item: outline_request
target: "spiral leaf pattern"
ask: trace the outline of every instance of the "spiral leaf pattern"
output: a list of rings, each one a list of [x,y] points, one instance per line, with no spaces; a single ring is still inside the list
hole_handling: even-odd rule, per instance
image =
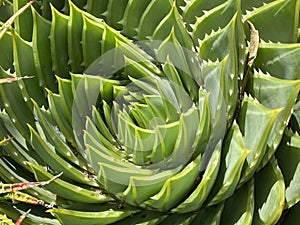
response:
[[[170,0],[102,0],[98,2],[90,0],[48,1],[41,0],[15,19],[15,26],[4,33],[0,41],[0,48],[5,50],[6,57],[0,54],[0,79],[16,79],[14,83],[0,85],[1,105],[0,138],[10,136],[14,139],[4,145],[0,162],[0,180],[8,183],[23,182],[48,180],[63,171],[62,176],[43,187],[36,187],[27,190],[28,194],[54,206],[47,210],[35,205],[23,224],[198,224],[275,224],[279,221],[290,221],[299,200],[298,172],[300,140],[299,135],[298,94],[300,89],[299,70],[300,46],[297,42],[299,31],[299,0],[260,1],[232,0],[228,1]],[[5,214],[15,220],[27,205],[17,204],[13,206],[5,202],[0,202],[0,214]],[[247,21],[253,25],[261,42],[255,48],[255,57],[248,57],[253,43]],[[13,0],[13,7],[15,11],[27,3],[23,0]],[[9,224],[7,217],[2,218]]]

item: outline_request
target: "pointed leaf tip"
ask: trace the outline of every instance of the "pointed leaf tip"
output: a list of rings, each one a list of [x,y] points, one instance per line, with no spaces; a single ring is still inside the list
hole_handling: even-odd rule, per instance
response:
[[[29,213],[30,213],[31,209],[30,209],[27,211],[19,217],[20,218],[16,221],[15,225],[21,225],[22,222]]]

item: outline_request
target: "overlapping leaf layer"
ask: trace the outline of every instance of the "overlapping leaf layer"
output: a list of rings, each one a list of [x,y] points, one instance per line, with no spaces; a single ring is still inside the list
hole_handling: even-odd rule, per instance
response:
[[[298,95],[300,88],[299,8],[300,0],[255,1],[239,0],[176,0],[84,0],[54,1],[40,0],[14,20],[14,27],[8,27],[0,40],[0,76],[5,79],[31,77],[0,86],[1,107],[0,138],[13,137],[1,150],[0,178],[3,183],[11,183],[49,180],[59,173],[64,174],[44,187],[36,187],[26,190],[28,194],[51,205],[52,209],[20,203],[15,204],[5,201],[0,202],[0,212],[3,216],[3,223],[10,224],[8,217],[15,220],[30,208],[30,213],[22,224],[212,224],[290,224],[299,209],[299,202],[300,122]],[[6,12],[16,11],[26,4],[25,0],[4,1],[0,9]],[[252,30],[248,26],[247,21],[259,32],[260,43],[257,49],[250,39]],[[256,48],[255,57],[249,52],[251,48]]]

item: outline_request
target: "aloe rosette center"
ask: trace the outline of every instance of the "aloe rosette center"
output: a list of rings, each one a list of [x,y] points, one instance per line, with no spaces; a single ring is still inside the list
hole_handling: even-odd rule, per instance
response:
[[[202,77],[201,61],[195,53],[168,41],[150,41],[131,44],[125,44],[108,51],[92,63],[79,80],[76,89],[72,110],[74,133],[82,149],[82,153],[96,173],[99,181],[105,190],[134,205],[154,207],[163,210],[168,210],[176,206],[194,186],[201,169],[204,169],[205,160],[202,156],[207,148],[215,148],[214,144],[208,145],[209,140],[210,126],[203,126],[211,123],[211,110],[216,114],[217,108],[219,112],[225,111],[224,105],[220,104],[222,97],[218,83],[213,77]],[[173,189],[173,185],[181,182],[186,185],[176,198],[173,194],[171,200],[169,192],[179,192]],[[218,123],[218,129],[225,131],[225,122]],[[188,88],[192,85],[198,86],[198,94]],[[144,46],[148,48],[147,52],[136,48],[136,46]],[[215,144],[224,137],[221,135],[214,138]],[[188,76],[188,80],[181,81],[181,76]],[[177,60],[179,50],[183,59]],[[210,102],[210,96],[219,100]],[[210,156],[206,156],[206,161],[210,160]],[[95,117],[96,121],[91,120],[90,117]],[[137,57],[131,52],[136,51]],[[87,93],[86,89],[87,85],[89,89]],[[161,67],[160,71],[157,65]],[[194,68],[193,72],[190,68]]]

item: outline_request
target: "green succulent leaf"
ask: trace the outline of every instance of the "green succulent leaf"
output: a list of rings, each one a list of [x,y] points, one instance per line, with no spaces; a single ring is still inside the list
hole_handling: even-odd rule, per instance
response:
[[[182,20],[176,6],[176,1],[174,1],[172,8],[169,13],[158,25],[154,31],[152,37],[155,40],[164,40],[170,34],[171,30],[175,30],[173,31],[179,43],[184,47],[191,50],[193,46],[192,41],[185,28]]]
[[[255,98],[264,106],[268,108],[273,109],[283,108],[279,114],[276,119],[270,135],[268,139],[268,146],[262,164],[264,166],[274,153],[279,144],[283,134],[286,125],[291,115],[292,109],[299,91],[300,86],[298,80],[290,81],[286,80],[282,80],[266,75],[261,72],[255,71],[255,74],[251,77],[249,81],[248,92]],[[266,94],[271,93],[273,94]]]
[[[34,119],[32,113],[31,115],[31,110],[25,102],[18,84],[17,82],[9,84],[4,84],[0,86],[0,91],[3,103],[9,116],[11,120],[15,125],[18,129],[21,134],[26,138],[30,137],[29,136],[29,131],[27,127],[26,123],[34,124]],[[12,74],[3,70],[4,69],[0,68],[1,78],[14,78],[16,77]],[[17,110],[20,106],[24,111]],[[26,121],[22,118],[26,117],[28,121]],[[29,98],[27,102],[31,101],[29,100]]]
[[[20,31],[19,32],[25,35],[25,36],[28,35],[30,41],[30,37],[29,36],[31,31],[29,28],[27,32],[26,29],[20,27],[23,25],[19,24],[23,22],[20,19],[21,16],[24,19],[29,19],[28,23],[29,22],[32,22],[32,18],[30,14],[30,12],[26,12],[26,8],[27,9],[33,4],[34,0],[32,1],[26,2],[28,1],[18,1],[12,2],[14,3],[9,2],[13,7],[13,9],[15,13],[12,15],[10,17],[1,27],[0,30],[0,40],[5,34],[7,30],[7,29],[11,27],[13,23],[15,23],[16,29]],[[2,1],[0,5],[4,5]],[[28,25],[25,26],[28,27]]]
[[[63,209],[51,209],[47,211],[52,214],[59,220],[61,224],[65,224],[66,225],[71,223],[75,225],[79,225],[83,223],[86,224],[95,225],[100,223],[101,224],[111,224],[118,221],[131,215],[135,211],[130,211],[114,210],[112,209],[107,211],[97,212],[86,212],[78,211]]]
[[[152,198],[144,203],[150,207],[154,207],[158,208],[162,210],[168,210],[172,208],[178,204],[192,188],[199,171],[200,158],[193,161],[184,168],[181,172],[170,178],[166,180],[166,181],[160,192],[155,195],[151,197]],[[184,187],[178,188],[181,183],[185,183]]]
[[[51,7],[52,15],[53,18],[51,22],[50,39],[51,53],[51,57],[53,65],[53,68],[52,68],[56,75],[58,75],[62,77],[69,77],[69,73],[70,65],[69,67],[68,45],[68,16],[62,14],[57,10],[53,7]]]
[[[42,216],[34,215],[31,210],[31,213],[22,221],[22,225],[37,225],[42,223],[46,225],[60,225],[59,221],[55,219],[51,218],[47,218],[45,215],[44,217]],[[25,213],[28,209],[24,209],[27,210],[25,212],[23,208],[17,207],[0,202],[0,213],[5,215],[10,218],[11,218],[15,221],[17,221],[23,213]]]
[[[35,2],[27,0],[0,0],[0,141],[0,189],[0,215],[7,215],[2,219],[8,222],[10,218],[18,224],[150,224],[271,224],[295,224],[299,207],[298,157],[300,122],[298,98],[300,87],[299,68],[299,0],[173,0],[99,0],[39,0]],[[15,192],[14,187],[24,182],[34,184],[53,178],[62,171],[63,176],[44,186]],[[26,199],[26,203],[36,203],[29,206],[18,201]],[[49,211],[44,208],[53,206]]]
[[[107,8],[107,3],[108,5],[109,0],[101,0],[100,2],[96,2],[92,0],[87,0],[86,8],[88,12],[95,16],[100,17],[105,17],[105,12]]]
[[[158,61],[163,62],[170,61],[175,67],[178,72],[182,82],[186,88],[188,92],[192,98],[192,100],[196,100],[198,96],[198,92],[196,90],[198,89],[197,84],[193,78],[197,74],[193,74],[193,72],[191,69],[193,65],[190,65],[191,61],[192,60],[187,57],[195,57],[189,53],[187,53],[187,49],[181,47],[180,43],[176,36],[175,31],[176,30],[172,29],[169,36],[168,36],[160,46],[157,51],[156,57]]]
[[[183,15],[184,21],[185,21],[189,24],[195,24],[197,17],[202,17],[205,13],[205,12],[218,6],[225,2],[224,0],[215,0],[211,1],[199,0],[192,0],[187,4],[183,11]]]
[[[82,42],[82,48],[83,60],[82,65],[86,68],[92,64],[99,56],[99,52],[101,52],[101,43],[100,41],[103,35],[104,27],[100,21],[96,21],[84,15],[83,15]]]
[[[48,185],[46,187],[47,189],[61,197],[74,201],[88,203],[102,203],[110,200],[112,199],[103,194],[101,194],[101,190],[89,190],[78,186],[59,179],[56,179]],[[36,178],[38,181],[42,181],[47,179],[51,179],[53,176],[49,173],[39,166],[31,163],[28,163],[34,173]]]
[[[254,10],[247,14],[244,18],[245,21],[249,20],[253,23],[256,28],[260,31],[260,38],[265,41],[279,42],[286,43],[292,43],[296,42],[297,38],[297,34],[299,14],[299,4],[298,0],[283,0],[279,1],[273,1],[269,3],[262,6],[256,10]],[[267,20],[263,18],[268,18],[272,17],[272,20]],[[264,27],[268,27],[268,29],[264,29]]]
[[[149,3],[142,16],[139,23],[138,30],[137,39],[140,40],[144,40],[150,37],[154,32],[154,31],[161,20],[169,13],[172,8],[172,4],[170,0],[154,0]]]
[[[215,150],[214,150],[208,165],[202,177],[200,182],[190,196],[176,208],[172,211],[183,213],[192,211],[196,211],[196,210],[201,208],[202,205],[206,199],[216,179],[219,170],[221,155],[221,142],[219,142]]]
[[[295,80],[300,78],[299,70],[300,71],[298,60],[300,53],[300,44],[283,44],[265,43],[261,43],[259,46],[258,53],[257,57],[254,63],[254,67],[261,69],[263,72],[271,74],[275,77],[282,79]]]
[[[77,165],[81,168],[86,170],[88,169],[86,163],[81,159],[74,154],[66,143],[66,140],[62,134],[58,135],[57,128],[47,119],[45,110],[40,109],[35,102],[33,102],[35,107],[35,113],[38,120],[39,121],[38,126],[42,128],[44,133],[45,137],[52,145],[56,147],[58,153],[62,156],[67,160]]]
[[[34,62],[36,70],[36,75],[38,78],[39,86],[44,87],[55,90],[55,77],[53,76],[51,56],[49,34],[50,36],[51,23],[39,15],[39,13],[32,7],[33,24],[32,45]]]
[[[73,73],[78,73],[82,72],[84,68],[83,68],[81,64],[83,59],[83,55],[81,43],[82,43],[82,38],[83,20],[82,15],[79,9],[70,1],[69,0],[70,14],[68,24],[67,39],[68,37],[68,53],[70,66]]]
[[[165,183],[165,181],[169,179],[177,173],[178,173],[181,168],[179,168],[181,167],[170,170],[163,171],[152,175],[144,176],[131,176],[129,181],[128,188],[121,194],[121,198],[122,198],[128,203],[134,205],[139,205],[153,196],[160,191]]]
[[[138,0],[131,0],[130,2],[129,0],[125,10],[123,20],[122,22],[123,26],[123,31],[125,35],[131,38],[135,38],[137,34],[137,29],[139,25],[140,21],[140,20],[145,10],[151,1],[149,0],[140,1]],[[136,14],[135,15],[133,18],[132,14]]]
[[[57,155],[56,154],[55,149],[49,142],[45,140],[40,136],[36,130],[30,126],[29,127],[31,134],[31,142],[34,148],[38,149],[40,150],[36,153],[42,158],[47,158],[47,161],[50,166],[55,170],[60,172],[64,172],[64,175],[70,178],[86,184],[89,184],[93,186],[98,186],[95,180],[93,179],[88,178],[85,174],[64,160],[61,156]]]
[[[0,126],[1,126],[1,137],[5,138],[8,135],[15,138],[9,138],[12,139],[8,142],[4,143],[2,147],[5,148],[5,153],[10,156],[13,157],[17,156],[17,158],[16,162],[23,166],[26,166],[25,161],[30,161],[35,163],[43,161],[33,152],[28,153],[28,148],[25,140],[22,134],[17,131],[17,130],[13,129],[14,125],[10,120],[7,114],[3,113],[0,114],[2,122]]]
[[[232,196],[225,201],[224,209],[222,213],[221,220],[221,224],[227,225],[231,224],[242,225],[251,225],[253,217],[254,211],[255,200],[254,195],[254,184],[253,180],[251,180],[240,188],[236,190]]]
[[[289,130],[287,130],[284,135],[283,140],[278,148],[276,152],[276,157],[280,166],[281,170],[283,174],[286,187],[285,197],[286,199],[286,207],[289,208],[298,203],[300,198],[299,191],[299,175],[298,177],[299,171],[299,149],[300,139],[298,135],[293,133]]]
[[[126,217],[126,218],[115,223],[117,225],[128,224],[132,224],[132,223],[149,225],[156,224],[163,220],[163,219],[167,217],[167,216],[160,212],[150,211],[144,210],[142,211],[137,213],[130,217]]]
[[[243,141],[245,146],[250,152],[245,161],[242,172],[240,183],[244,182],[251,178],[258,167],[263,157],[264,157],[268,139],[276,119],[281,110],[272,110],[268,109],[259,104],[258,102],[249,97],[244,98],[239,116],[239,126],[243,135]]]
[[[128,1],[129,0],[110,0],[109,2],[108,0],[107,11],[106,19],[108,23],[108,24],[115,28],[120,30],[122,29],[122,25],[121,21],[123,17]]]
[[[280,217],[282,213],[284,207],[285,195],[285,186],[282,173],[281,172],[276,161],[273,158],[255,177],[255,207],[253,219],[253,225],[260,224],[276,224]]]
[[[219,175],[216,180],[208,201],[210,206],[221,202],[226,198],[230,197],[233,193],[238,184],[244,162],[246,158],[250,152],[245,146],[243,140],[241,131],[239,129],[238,125],[234,122],[230,130],[228,135],[224,141],[224,146],[221,158],[220,168],[219,171]]]
[[[0,48],[3,49],[5,48],[5,54],[0,54],[0,57],[1,67],[6,71],[10,69],[11,70],[13,70],[13,51],[12,38],[10,33],[4,33],[3,37],[1,39],[0,44]]]
[[[215,7],[209,11],[206,11],[203,16],[197,18],[195,25],[194,24],[195,28],[193,30],[193,36],[198,39],[202,40],[205,38],[205,34],[209,34],[212,30],[216,30],[224,27],[228,24],[235,13],[240,4],[240,1],[232,0],[228,1],[226,1],[222,4],[221,4],[216,7]]]
[[[39,88],[39,85],[36,77],[34,76],[36,73],[35,65],[32,63],[34,62],[33,53],[31,43],[27,42],[20,38],[18,34],[12,31],[13,47],[14,51],[15,67],[15,72],[17,77],[32,76],[34,77],[31,79],[22,79],[18,81],[20,88],[24,101],[28,104],[29,108],[32,108],[32,104],[30,101],[30,96],[35,96],[36,101],[40,105],[44,105],[46,100],[44,96],[45,96],[43,90]]]
[[[3,222],[3,225],[14,225],[13,221],[10,219],[8,219],[6,215],[4,215],[0,214],[0,220],[2,224]]]

